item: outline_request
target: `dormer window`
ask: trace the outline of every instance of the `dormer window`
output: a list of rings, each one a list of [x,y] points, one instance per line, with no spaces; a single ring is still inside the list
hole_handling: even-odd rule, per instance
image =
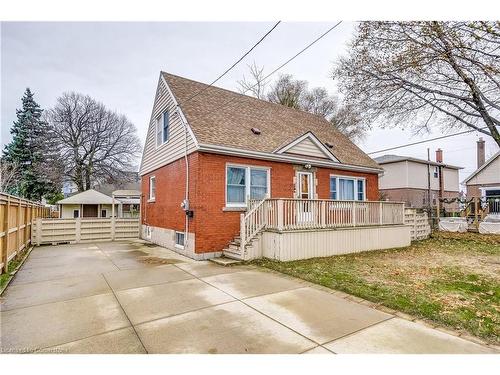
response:
[[[156,140],[157,146],[159,146],[167,142],[169,137],[169,112],[165,110],[157,120],[156,125]]]

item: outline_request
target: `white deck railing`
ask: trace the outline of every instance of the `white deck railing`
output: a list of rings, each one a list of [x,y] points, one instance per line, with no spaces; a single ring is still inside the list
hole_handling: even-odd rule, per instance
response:
[[[302,199],[272,198],[263,200],[258,202],[252,201],[249,211],[240,217],[240,234],[241,250],[243,251],[246,244],[254,238],[262,229],[285,230],[296,230],[330,228],[367,226],[404,225],[404,202],[360,201],[316,200]]]

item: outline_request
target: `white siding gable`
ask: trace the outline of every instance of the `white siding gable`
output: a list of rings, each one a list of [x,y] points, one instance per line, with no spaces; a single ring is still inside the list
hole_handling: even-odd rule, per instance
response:
[[[481,170],[473,177],[468,181],[467,180],[467,185],[471,185],[494,184],[500,184],[500,152],[488,165]]]
[[[318,139],[311,133],[306,133],[306,134],[298,138],[294,141],[286,146],[282,148],[277,151],[278,153],[282,153],[321,158],[338,161]]]
[[[152,113],[146,138],[144,150],[142,157],[140,171],[141,176],[178,159],[184,156],[187,143],[187,154],[191,153],[196,150],[196,141],[188,125],[187,138],[186,144],[186,131],[180,115],[176,113],[177,104],[174,97],[163,78],[160,78],[157,89]],[[164,111],[169,111],[169,137],[167,142],[159,146],[156,143],[156,125],[158,120]]]

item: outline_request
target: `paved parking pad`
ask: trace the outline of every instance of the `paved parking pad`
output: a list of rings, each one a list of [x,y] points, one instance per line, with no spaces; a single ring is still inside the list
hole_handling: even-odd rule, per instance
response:
[[[138,334],[149,353],[231,353],[235,354],[254,353],[300,353],[314,347],[314,343],[252,309],[240,302],[234,302],[205,309],[136,326]]]
[[[279,292],[286,290],[294,289],[302,287],[302,283],[268,272],[256,270],[239,272],[227,274],[223,274],[202,278],[202,280],[227,293],[234,297],[239,299]]]
[[[219,304],[234,300],[232,297],[196,279],[166,284],[161,284],[147,287],[131,289],[117,292],[117,298],[133,324],[139,323],[169,316],[184,313],[202,308]]]
[[[33,250],[25,264],[17,274],[0,301],[0,350],[5,353],[26,352],[57,353],[288,353],[321,354],[346,353],[484,353],[493,351],[490,347],[479,345],[415,323],[408,322],[364,305],[343,299],[309,283],[250,266],[223,267],[207,261],[194,261],[167,249],[138,240],[38,247]]]
[[[89,275],[73,277],[43,281],[35,283],[19,284],[9,286],[1,303],[1,311],[14,309],[61,301],[107,293],[112,292],[103,276],[98,273],[93,275]]]
[[[184,280],[193,278],[193,276],[186,272],[172,265],[166,265],[164,266],[155,267],[150,269],[146,272],[142,269],[125,270],[115,271],[104,274],[105,278],[113,289],[117,291],[165,283]]]
[[[323,346],[336,353],[387,353],[396,354],[400,353],[415,354],[449,354],[462,353],[479,354],[494,353],[494,351],[488,348],[416,323],[398,318],[394,318],[385,322],[378,324],[354,334],[332,342]]]
[[[56,354],[64,354],[68,353],[77,354],[92,354],[96,353],[105,354],[144,354],[146,352],[143,346],[132,327],[112,331],[94,336],[84,339],[71,342],[70,343],[49,348],[41,351],[42,352]]]
[[[88,297],[18,309],[10,310],[1,313],[1,321],[2,349],[25,351],[31,351],[73,341],[109,331],[130,326],[129,322],[113,295],[109,293]]]
[[[388,319],[393,316],[354,302],[349,301],[310,287],[303,288],[246,299],[244,302],[275,320],[320,344],[322,344]]]

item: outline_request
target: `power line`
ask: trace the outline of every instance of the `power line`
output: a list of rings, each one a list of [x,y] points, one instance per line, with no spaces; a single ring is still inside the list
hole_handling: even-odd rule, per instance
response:
[[[201,94],[218,81],[223,77],[239,63],[253,50],[281,23],[281,21],[279,21],[264,35],[242,56],[211,83],[207,86],[190,97],[186,99],[183,103],[190,101],[191,100],[197,96]],[[179,103],[179,105],[182,104],[182,103]]]
[[[340,25],[343,21],[340,21],[318,37],[297,53],[282,64],[262,79],[242,92],[242,95],[249,91],[256,86],[267,79],[272,75],[278,71],[296,58],[324,37],[334,29]],[[221,105],[217,107],[211,111],[205,113],[202,115],[209,115],[218,110],[224,107],[234,101],[237,97],[237,96],[227,101]]]
[[[437,140],[451,137],[465,134],[473,132],[484,129],[488,128],[486,127],[482,127],[484,128],[475,129],[446,135],[437,137],[415,142],[402,145],[389,148],[376,151],[368,152],[367,154],[369,155],[393,150],[420,144]]]

